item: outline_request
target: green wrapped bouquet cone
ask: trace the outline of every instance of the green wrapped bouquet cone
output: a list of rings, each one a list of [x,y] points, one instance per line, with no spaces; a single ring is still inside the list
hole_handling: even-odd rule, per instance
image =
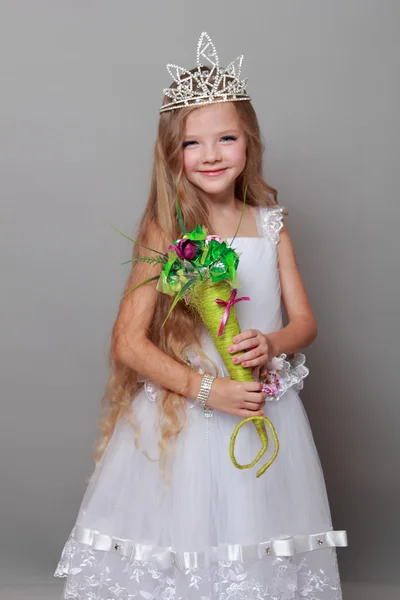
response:
[[[234,337],[240,333],[240,327],[235,307],[236,303],[243,300],[251,300],[247,298],[236,298],[235,294],[227,280],[215,282],[207,281],[199,281],[193,286],[187,299],[188,303],[196,310],[211,336],[216,348],[223,360],[230,377],[235,381],[250,382],[254,381],[251,369],[232,362],[232,356],[228,350]],[[268,436],[266,426],[268,426],[275,443],[274,453],[269,461],[258,471],[256,476],[260,477],[274,461],[279,449],[279,442],[273,425],[267,417],[256,416],[245,419],[235,428],[230,441],[230,456],[234,466],[240,469],[247,469],[253,467],[262,457],[268,449]],[[234,449],[237,436],[241,427],[246,423],[252,421],[261,440],[261,448],[257,456],[251,463],[244,465],[239,464],[235,458]]]

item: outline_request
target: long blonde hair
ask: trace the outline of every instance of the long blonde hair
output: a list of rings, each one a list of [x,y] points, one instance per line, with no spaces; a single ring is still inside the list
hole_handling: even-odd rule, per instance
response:
[[[177,192],[186,227],[190,231],[198,222],[208,227],[209,233],[213,233],[206,206],[196,189],[184,175],[182,145],[186,117],[197,107],[189,107],[161,113],[154,153],[154,162],[148,200],[138,228],[136,240],[145,244],[150,223],[156,222],[161,229],[168,243],[179,238],[181,232],[176,218],[175,201]],[[256,114],[250,101],[233,102],[247,139],[246,166],[235,182],[235,196],[243,202],[243,192],[247,185],[246,203],[253,206],[264,206],[277,204],[277,191],[266,182],[262,173],[262,157],[264,149]],[[119,419],[124,416],[135,426],[131,416],[131,404],[133,398],[142,385],[138,380],[138,372],[118,360],[112,351],[118,320],[118,315],[112,331],[109,360],[110,372],[102,402],[104,412],[100,421],[101,437],[94,454],[95,462],[99,460],[109,441]],[[166,354],[184,365],[183,352],[188,346],[199,345],[200,324],[183,302],[178,303],[162,330],[161,325],[172,302],[171,296],[158,293],[153,316],[147,338]],[[166,389],[161,399],[159,448],[161,459],[165,459],[177,436],[184,426],[186,398]],[[133,266],[123,292],[129,291],[135,266]],[[136,245],[133,250],[133,258],[137,257],[139,252]],[[139,433],[135,429],[135,439],[138,446]]]

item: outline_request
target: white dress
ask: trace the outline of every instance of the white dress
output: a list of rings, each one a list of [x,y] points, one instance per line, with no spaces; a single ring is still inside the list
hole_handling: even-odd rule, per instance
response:
[[[347,545],[345,531],[333,531],[323,475],[307,417],[294,385],[277,400],[266,403],[265,413],[274,425],[281,445],[277,459],[261,478],[256,478],[256,472],[266,459],[251,469],[239,470],[232,465],[229,454],[230,437],[240,418],[216,411],[207,414],[188,400],[186,425],[177,438],[169,482],[161,475],[158,462],[149,460],[135,445],[132,427],[123,418],[119,421],[105,453],[93,473],[70,537],[66,543],[54,576],[66,578],[63,597],[84,600],[240,600],[341,600],[341,594],[335,547]],[[282,208],[260,208],[257,214],[260,237],[235,239],[234,246],[241,255],[238,272],[241,296],[249,296],[252,300],[235,304],[241,329],[256,328],[265,333],[280,329],[282,325],[280,282],[277,261],[277,247],[282,220]],[[157,459],[158,421],[157,385],[147,380],[133,399],[132,408],[140,428],[140,446],[153,459]],[[241,428],[237,439],[236,456],[240,463],[250,463],[258,453],[260,441],[252,422]],[[229,375],[208,333],[203,331],[203,350],[218,366],[220,376]]]

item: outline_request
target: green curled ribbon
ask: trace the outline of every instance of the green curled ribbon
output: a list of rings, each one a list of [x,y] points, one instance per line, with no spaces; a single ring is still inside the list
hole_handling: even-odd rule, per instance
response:
[[[256,474],[257,478],[264,474],[266,470],[270,467],[276,458],[279,450],[279,440],[272,422],[266,417],[255,416],[244,419],[236,426],[231,436],[229,449],[231,461],[235,467],[241,470],[251,468],[262,458],[268,449],[269,441],[264,422],[266,423],[270,430],[275,444],[274,453],[267,463],[258,470]],[[242,426],[251,421],[253,421],[255,427],[262,443],[262,447],[256,457],[251,463],[244,465],[239,464],[235,457],[234,450],[237,437]]]

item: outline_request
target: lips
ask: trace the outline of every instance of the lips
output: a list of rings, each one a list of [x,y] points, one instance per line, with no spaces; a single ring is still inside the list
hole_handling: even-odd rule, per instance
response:
[[[200,171],[201,174],[210,177],[215,177],[223,173],[228,169],[226,168],[222,169],[205,171]]]

